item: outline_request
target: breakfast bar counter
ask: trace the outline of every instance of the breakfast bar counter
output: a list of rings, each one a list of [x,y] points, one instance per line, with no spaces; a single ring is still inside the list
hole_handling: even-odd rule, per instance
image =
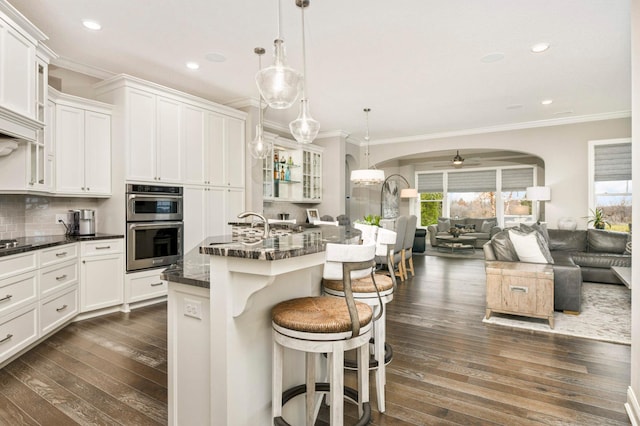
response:
[[[361,233],[353,228],[338,226],[307,227],[300,232],[263,239],[238,235],[207,238],[200,246],[185,255],[182,263],[165,271],[162,277],[169,282],[168,321],[168,360],[169,424],[252,425],[271,425],[271,370],[272,332],[270,311],[275,304],[288,299],[320,294],[325,247],[328,242],[345,244],[358,243]],[[285,358],[288,374],[283,382],[286,387],[304,382],[304,358],[286,353]],[[285,406],[285,417],[295,424],[303,422],[302,413],[295,400]]]

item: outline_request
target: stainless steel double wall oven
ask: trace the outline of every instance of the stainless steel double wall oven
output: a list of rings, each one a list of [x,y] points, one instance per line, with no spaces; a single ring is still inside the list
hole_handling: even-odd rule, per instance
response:
[[[126,236],[127,252],[127,272],[167,266],[178,261],[182,257],[183,251],[183,188],[178,186],[163,186],[136,184],[127,184],[126,189],[126,210],[127,232]]]

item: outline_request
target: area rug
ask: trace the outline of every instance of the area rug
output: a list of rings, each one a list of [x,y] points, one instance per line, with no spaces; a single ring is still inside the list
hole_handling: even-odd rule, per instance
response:
[[[631,345],[631,292],[627,287],[620,285],[589,283],[583,283],[582,292],[582,312],[578,315],[572,315],[559,312],[554,312],[555,324],[554,330],[550,328],[546,320],[493,313],[490,319],[483,318],[484,323],[579,337],[621,344]]]

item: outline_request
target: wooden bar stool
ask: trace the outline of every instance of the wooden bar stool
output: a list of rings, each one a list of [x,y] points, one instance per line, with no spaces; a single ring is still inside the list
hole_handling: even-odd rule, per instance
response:
[[[392,355],[391,347],[386,344],[386,312],[385,305],[393,300],[393,294],[396,284],[395,275],[392,271],[389,275],[372,272],[369,276],[352,280],[351,283],[354,300],[367,303],[372,308],[375,316],[374,323],[373,358],[369,362],[369,369],[375,369],[376,383],[376,394],[379,412],[384,412],[386,408],[385,397],[386,373],[386,365],[391,361]],[[346,293],[343,284],[342,275],[333,269],[325,268],[323,275],[323,292],[328,295],[340,297],[345,297]],[[390,262],[396,242],[397,233],[386,229],[380,229],[377,234],[376,249],[376,256],[385,255]],[[346,368],[354,368],[353,364],[345,362]]]
[[[358,403],[360,419],[356,425],[365,425],[370,421],[371,411],[369,403],[369,342],[372,336],[373,309],[365,303],[354,300],[351,287],[351,280],[368,276],[374,266],[375,245],[345,245],[328,243],[326,247],[326,258],[325,269],[340,268],[346,297],[340,298],[323,296],[299,298],[278,303],[272,310],[273,342],[272,413],[275,425],[289,425],[282,417],[282,405],[298,394],[306,393],[306,425],[313,426],[316,409],[316,391],[330,392],[330,425],[343,425],[344,399],[345,394]],[[283,366],[284,348],[306,352],[306,384],[289,389],[283,393]],[[344,389],[344,351],[358,349],[358,390]],[[327,353],[329,368],[329,384],[316,382],[316,360],[319,353]]]

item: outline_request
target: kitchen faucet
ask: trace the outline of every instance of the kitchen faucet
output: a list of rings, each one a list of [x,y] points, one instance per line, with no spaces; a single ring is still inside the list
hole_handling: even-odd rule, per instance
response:
[[[269,232],[270,234],[269,225],[267,219],[262,215],[258,213],[249,211],[248,211],[240,213],[237,217],[240,218],[245,218],[249,216],[255,216],[259,218],[263,221],[264,225],[263,238],[265,239],[269,238]],[[253,223],[252,226],[253,228]]]

